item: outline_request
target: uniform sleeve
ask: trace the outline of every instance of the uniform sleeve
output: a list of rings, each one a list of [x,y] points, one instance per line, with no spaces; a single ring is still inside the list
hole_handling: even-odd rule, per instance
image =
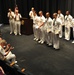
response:
[[[14,17],[14,12],[12,12],[12,16]]]
[[[69,19],[71,22],[73,18],[72,17],[71,15],[69,18]]]
[[[44,18],[46,17],[43,17],[43,21],[44,23],[46,19]]]
[[[2,55],[6,55],[6,54],[3,48],[0,46],[0,52]]]
[[[9,17],[9,13],[8,12],[7,17]]]
[[[29,13],[29,16],[31,16],[31,10]]]
[[[21,14],[20,13],[20,18],[22,18]]]

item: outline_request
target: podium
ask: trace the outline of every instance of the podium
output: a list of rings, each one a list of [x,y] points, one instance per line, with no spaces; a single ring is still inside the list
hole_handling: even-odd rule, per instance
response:
[[[30,35],[33,34],[33,20],[31,19],[26,18],[22,18],[21,21],[21,33],[26,35]]]

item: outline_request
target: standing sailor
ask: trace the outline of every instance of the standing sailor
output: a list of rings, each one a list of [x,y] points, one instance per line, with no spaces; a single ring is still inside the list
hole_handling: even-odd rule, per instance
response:
[[[19,32],[19,35],[21,35],[21,24],[20,20],[22,17],[18,10],[17,9],[14,16],[15,20],[15,34],[16,36]]]
[[[32,7],[30,12],[29,13],[30,18],[33,19],[34,15],[35,14],[33,14],[35,10],[34,11],[34,7]]]
[[[34,39],[36,41],[38,41],[38,37],[39,39],[38,34],[38,27],[37,29],[38,25],[39,17],[37,15],[36,11],[34,11],[33,16],[34,14],[33,19],[33,27]]]
[[[57,17],[57,13],[54,13],[53,16],[53,48],[58,49],[59,49],[59,34],[60,30],[59,29],[61,24],[62,24],[60,19],[58,18]]]
[[[40,41],[38,43],[44,44],[43,43],[45,42],[44,35],[44,31],[43,33],[44,29],[45,17],[43,16],[43,12],[41,11],[39,11],[39,37]]]
[[[45,40],[49,47],[50,46],[52,45],[52,20],[50,16],[50,13],[48,11],[46,14],[46,19],[44,27],[45,39]]]
[[[9,15],[7,15],[9,19],[10,29],[10,33],[11,35],[14,31],[14,13],[10,8],[8,14]]]
[[[70,11],[66,11],[65,20],[65,38],[66,40],[70,40],[70,28],[72,24],[72,19],[73,19],[69,12]]]
[[[60,26],[59,38],[62,38],[63,34],[62,31],[63,33],[62,28],[63,24],[64,26],[64,16],[61,12],[61,10],[58,10],[58,14],[57,17],[61,20],[62,24]]]

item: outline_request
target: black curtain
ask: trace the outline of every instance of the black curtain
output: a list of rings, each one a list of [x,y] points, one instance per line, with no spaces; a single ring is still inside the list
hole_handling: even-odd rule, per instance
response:
[[[73,9],[74,4],[74,0],[4,0],[0,0],[0,23],[6,23],[4,24],[8,23],[7,12],[8,14],[8,9],[11,8],[14,12],[15,2],[16,1],[16,3],[18,6],[20,12],[23,18],[24,17],[29,18],[29,12],[31,9],[31,7],[34,7],[38,14],[39,10],[42,10],[44,15],[44,17],[46,12],[50,12],[52,18],[52,15],[55,11],[56,13],[58,9],[61,9],[63,14],[65,15],[66,10],[69,10],[72,16],[74,17],[74,7]]]

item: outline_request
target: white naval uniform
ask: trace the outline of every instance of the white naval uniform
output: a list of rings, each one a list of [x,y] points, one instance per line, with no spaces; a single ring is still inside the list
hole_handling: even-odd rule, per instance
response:
[[[14,24],[15,26],[14,21],[14,12],[10,12],[12,13],[8,12],[8,15],[7,15],[9,19],[10,29],[10,33],[11,35],[14,31]]]
[[[61,24],[62,24],[60,19],[58,18],[54,19],[53,20],[53,48],[58,49],[59,49],[59,35],[60,29],[59,29]]]
[[[39,39],[40,39],[39,43],[43,44],[45,41],[44,29],[44,25],[43,25],[38,29],[39,31]],[[42,25],[40,24],[45,23],[45,17],[44,16],[40,16],[39,18],[39,22],[38,25]]]
[[[73,39],[72,43],[74,43],[74,17],[72,21],[72,22],[73,34]]]
[[[29,15],[32,20],[34,16],[33,14],[33,11],[31,11],[30,10]]]
[[[18,15],[15,14],[14,16],[15,20],[15,34],[16,36],[18,32],[20,36],[21,34],[21,25],[20,18],[22,18],[21,14],[18,13]]]
[[[62,24],[61,26],[60,24],[60,27],[59,38],[62,38],[63,34],[62,31],[62,27],[64,24],[64,16],[61,12],[61,14],[58,14],[57,17],[61,20]]]
[[[45,39],[46,42],[49,46],[52,45],[52,20],[49,16],[48,20],[46,17],[46,21],[44,27]]]
[[[38,41],[38,37],[39,39],[38,34],[38,27],[37,29],[38,25],[39,18],[36,14],[36,16],[33,16],[33,31],[35,40],[34,38],[34,40]]]
[[[11,58],[12,62],[15,62],[16,57],[15,54],[12,54],[12,52],[11,51],[6,55],[5,50],[0,46],[0,52],[3,56],[5,56],[6,60],[10,60]],[[6,55],[6,56],[5,55]]]
[[[70,28],[72,25],[72,16],[70,15],[67,16],[66,14],[65,19],[65,38],[66,40],[70,40]]]

